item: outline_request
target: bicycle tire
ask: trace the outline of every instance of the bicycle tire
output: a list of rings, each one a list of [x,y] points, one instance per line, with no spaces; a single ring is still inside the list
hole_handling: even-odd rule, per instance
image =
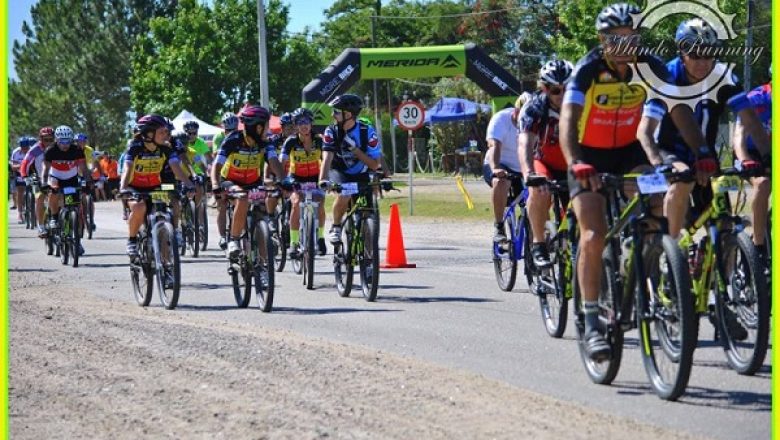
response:
[[[91,195],[87,193],[86,198],[87,202],[86,210],[87,210],[85,218],[86,218],[86,223],[85,228],[87,232],[87,239],[91,240],[93,235],[94,219],[94,201]]]
[[[359,264],[361,281],[361,288],[364,298],[369,302],[374,302],[377,296],[380,272],[379,271],[379,232],[375,217],[372,214],[362,220],[361,232],[363,239],[362,253],[359,260]]]
[[[49,230],[48,229],[46,237],[44,241],[45,242],[46,254],[50,256],[54,254],[55,247],[54,244],[53,231]]]
[[[308,208],[305,213],[303,234],[306,236],[305,242],[305,246],[303,250],[303,256],[304,266],[303,271],[306,288],[313,291],[314,268],[316,233],[314,229],[314,212]]]
[[[276,231],[271,236],[271,243],[273,244],[275,269],[278,272],[282,272],[286,266],[287,256],[287,248],[286,243],[283,242],[281,228],[283,223],[282,214],[280,213],[273,219],[268,221],[274,221],[276,225]],[[277,212],[281,212],[278,206],[277,208]]]
[[[171,310],[175,308],[179,300],[181,276],[180,269],[180,259],[177,240],[174,228],[170,223],[164,222],[154,226],[157,230],[157,235],[152,238],[158,240],[157,248],[160,252],[154,257],[159,260],[160,264],[156,266],[156,283],[159,296],[161,302],[166,309]],[[167,241],[170,261],[163,262],[163,240]],[[170,288],[166,287],[165,279],[166,271],[169,271],[172,278],[172,285]]]
[[[190,218],[189,213],[189,203],[183,200],[179,202],[180,204],[180,209],[179,228],[183,242],[179,248],[178,251],[182,257],[185,256],[187,247],[188,239],[188,229],[186,225]]]
[[[77,269],[79,262],[80,245],[81,239],[79,220],[79,213],[75,210],[70,210],[67,214],[70,219],[71,227],[69,240],[71,244],[71,253],[72,267]]]
[[[154,289],[154,274],[149,256],[148,244],[148,240],[143,229],[137,234],[137,239],[139,255],[137,262],[130,262],[131,281],[135,300],[140,306],[145,307],[150,304]]]
[[[576,337],[581,360],[591,381],[597,384],[610,385],[618,373],[622,359],[623,343],[623,330],[615,320],[616,315],[615,311],[620,309],[620,297],[622,293],[619,288],[619,284],[615,277],[619,265],[614,259],[610,250],[611,245],[607,244],[602,255],[603,268],[602,273],[601,287],[598,299],[602,324],[606,327],[605,337],[611,348],[611,356],[608,360],[601,362],[596,362],[589,358],[584,346],[584,318],[582,311],[581,296],[576,268],[580,255],[579,250],[574,261],[572,272],[572,282],[574,302]]]
[[[516,281],[518,263],[517,258],[516,239],[515,232],[517,219],[513,216],[509,216],[506,222],[510,233],[509,239],[499,243],[493,241],[493,259],[495,276],[500,289],[509,293],[513,289]]]
[[[229,267],[228,271],[231,276],[234,296],[238,308],[247,308],[251,299],[252,294],[253,270],[253,260],[252,250],[250,246],[254,234],[248,236],[244,235],[240,241],[242,248],[242,253],[239,261],[228,261]]]
[[[334,272],[338,294],[342,297],[347,297],[350,295],[353,285],[354,269],[352,251],[352,238],[353,220],[351,216],[346,218],[342,226],[341,233],[341,244],[334,248]]]
[[[561,338],[565,332],[567,324],[568,308],[568,298],[566,298],[567,281],[567,266],[570,261],[568,242],[566,237],[560,236],[549,242],[552,247],[550,254],[554,256],[552,268],[551,282],[554,287],[554,292],[539,296],[540,309],[544,325],[548,335],[554,338]]]
[[[679,245],[668,235],[660,235],[660,241],[656,237],[646,237],[643,252],[644,280],[635,280],[631,274],[631,286],[636,289],[637,324],[639,331],[640,350],[644,367],[652,388],[658,397],[664,400],[675,401],[684,393],[689,379],[693,361],[693,355],[697,342],[696,314],[691,286],[690,273]],[[642,297],[647,303],[647,307],[642,302]]]
[[[731,275],[726,278],[726,288],[724,292],[715,281],[716,312],[718,318],[720,339],[730,367],[742,375],[754,375],[762,366],[767,352],[770,322],[771,302],[767,280],[754,245],[746,233],[742,232],[736,235],[730,234],[723,234],[718,266]],[[747,332],[747,338],[738,341],[725,324],[727,313],[731,313]]]
[[[274,246],[268,226],[267,221],[261,220],[255,224],[255,235],[251,245],[256,247],[253,253],[253,276],[255,295],[257,299],[258,307],[264,312],[271,312],[273,307],[275,284]],[[264,285],[262,276],[265,272],[267,279],[267,285]],[[261,257],[261,251],[262,249],[267,257],[263,260]]]
[[[192,205],[193,213],[191,226],[192,230],[191,234],[192,238],[191,253],[193,258],[197,258],[199,256],[200,246],[200,218],[198,212],[198,207],[193,200]]]
[[[199,230],[198,228],[199,235],[200,247],[200,251],[206,251],[208,247],[209,232],[208,221],[208,212],[206,204],[202,199],[197,209],[199,221]]]
[[[62,265],[68,265],[69,261],[70,251],[67,238],[65,237],[68,233],[69,229],[71,226],[66,223],[70,221],[68,219],[64,214],[66,209],[61,208],[59,215],[60,219],[59,221],[60,227],[58,233],[57,247],[58,252]]]

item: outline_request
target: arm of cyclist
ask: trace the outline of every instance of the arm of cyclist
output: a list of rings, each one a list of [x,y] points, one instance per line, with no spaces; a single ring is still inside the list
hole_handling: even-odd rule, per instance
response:
[[[688,146],[694,153],[696,159],[695,163],[696,179],[699,185],[706,186],[710,177],[717,171],[719,166],[715,157],[715,152],[707,144],[702,133],[700,126],[695,119],[691,109],[687,106],[683,105],[678,105],[671,110],[670,117]]]
[[[490,164],[491,172],[495,178],[502,178],[506,177],[506,172],[500,166],[501,149],[502,145],[500,141],[496,139],[491,138],[487,140],[489,150],[491,150],[490,160]]]
[[[752,139],[760,153],[762,158],[766,158],[770,157],[771,147],[771,140],[755,112],[751,107],[747,107],[738,112],[738,126],[742,125],[745,131],[745,136],[748,136]]]
[[[748,136],[746,128],[740,119],[738,119],[735,125],[732,142],[735,156],[742,162],[750,160],[754,160],[749,153],[748,144]]]
[[[637,128],[637,137],[651,165],[657,168],[663,165],[663,159],[655,139],[655,134],[660,124],[661,120],[652,117],[647,115],[643,115]]]
[[[51,162],[47,161],[44,161],[43,164],[42,183],[41,181],[42,186],[47,187],[49,184],[49,174],[51,166]]]
[[[273,157],[268,157],[267,164],[268,164],[268,168],[275,177],[276,175],[279,180],[285,175],[284,170],[281,164],[276,156],[271,156]]]
[[[334,155],[333,151],[323,151],[322,156],[322,164],[321,162],[320,172],[318,180],[320,183],[328,181],[329,172]]]
[[[583,111],[583,106],[573,102],[566,102],[566,97],[563,102],[559,124],[560,139],[561,149],[570,168],[570,171],[579,182],[583,188],[590,188],[595,191],[601,188],[602,183],[594,167],[581,161],[582,153],[579,145],[578,136],[578,123]]]
[[[347,144],[347,148],[353,153],[356,158],[360,160],[368,166],[373,171],[377,170],[380,166],[380,160],[378,159],[379,155],[377,154],[369,154],[361,150],[350,136],[346,136],[343,143]],[[378,147],[369,147],[369,148],[378,150]],[[375,155],[378,157],[371,157]]]
[[[534,169],[533,164],[533,151],[538,139],[537,135],[534,133],[526,131],[521,131],[518,135],[518,154],[519,162],[521,166],[521,170],[524,175],[527,176],[533,173]]]

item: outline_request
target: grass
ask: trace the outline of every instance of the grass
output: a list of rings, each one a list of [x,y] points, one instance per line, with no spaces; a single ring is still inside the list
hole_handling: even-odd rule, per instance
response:
[[[469,210],[462,195],[455,188],[455,192],[414,192],[414,218],[464,219],[469,220],[490,220],[492,216],[492,205],[489,199],[472,195],[474,210]],[[405,190],[403,194],[395,192],[388,194],[380,201],[380,213],[383,218],[388,218],[391,204],[398,204],[400,215],[405,219],[409,219],[409,201],[408,194]],[[328,197],[326,204],[326,212],[331,213],[332,209],[333,197]]]

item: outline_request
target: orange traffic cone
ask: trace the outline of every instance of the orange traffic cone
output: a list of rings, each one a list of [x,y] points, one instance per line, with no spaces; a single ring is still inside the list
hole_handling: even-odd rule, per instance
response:
[[[399,213],[397,204],[391,204],[389,229],[387,238],[386,255],[385,260],[380,267],[384,268],[415,268],[417,264],[411,264],[407,263]]]

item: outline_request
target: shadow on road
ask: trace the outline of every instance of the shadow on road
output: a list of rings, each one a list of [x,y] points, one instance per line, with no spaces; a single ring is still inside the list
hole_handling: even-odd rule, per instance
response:
[[[404,289],[413,290],[423,290],[432,289],[432,286],[420,285],[380,285],[380,290]]]
[[[125,262],[121,263],[80,263],[80,265],[85,267],[102,268],[117,268],[115,267],[129,268],[129,264],[128,262]]]
[[[273,313],[287,314],[292,315],[322,315],[348,313],[361,313],[366,312],[370,313],[381,312],[399,312],[402,310],[390,309],[353,308],[306,308],[284,307],[274,307]]]
[[[12,268],[8,270],[10,271],[8,272],[42,272],[40,273],[47,272],[54,272],[57,270],[51,269],[44,269],[40,268],[36,269],[18,268]]]
[[[236,310],[240,310],[235,304],[231,305],[198,305],[178,304],[176,308],[181,310],[200,311],[217,311]]]
[[[766,412],[771,411],[772,398],[771,393],[757,393],[748,391],[726,390],[703,387],[688,386],[685,392],[677,402],[681,404],[703,407],[708,407],[756,412]],[[613,383],[612,386],[618,389],[617,394],[625,396],[634,396],[655,395],[649,384],[642,382],[622,381]]]
[[[228,283],[223,284],[203,283],[182,283],[181,288],[183,290],[187,289],[198,290],[206,290],[227,289],[232,289],[232,284],[226,284]]]
[[[408,297],[396,296],[380,295],[377,301],[386,302],[413,303],[426,303],[449,302],[477,303],[500,302],[496,300],[487,298],[480,298],[457,296],[422,297]]]

